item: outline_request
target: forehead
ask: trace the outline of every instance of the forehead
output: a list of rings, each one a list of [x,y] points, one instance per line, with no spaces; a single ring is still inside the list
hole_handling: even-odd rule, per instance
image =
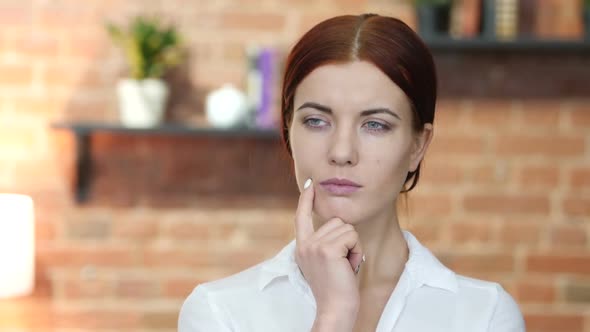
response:
[[[402,112],[409,111],[409,101],[403,91],[386,75],[377,67],[370,62],[362,61],[322,65],[314,70],[304,78],[295,91],[294,105],[296,109],[300,104],[310,101],[322,103],[335,108],[352,109],[371,107],[392,107]]]

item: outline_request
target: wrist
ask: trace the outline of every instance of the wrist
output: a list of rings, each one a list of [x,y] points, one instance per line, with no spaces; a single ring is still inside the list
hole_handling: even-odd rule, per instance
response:
[[[316,316],[312,330],[313,332],[352,331],[354,327],[358,310],[354,308],[347,309],[343,309],[317,310]]]

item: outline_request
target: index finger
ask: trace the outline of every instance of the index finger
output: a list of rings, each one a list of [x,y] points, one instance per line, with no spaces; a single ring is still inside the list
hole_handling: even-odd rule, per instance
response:
[[[299,242],[308,238],[315,232],[312,220],[312,215],[314,195],[314,189],[313,182],[311,178],[307,180],[303,190],[299,198],[298,205],[295,216],[295,223],[296,241]]]

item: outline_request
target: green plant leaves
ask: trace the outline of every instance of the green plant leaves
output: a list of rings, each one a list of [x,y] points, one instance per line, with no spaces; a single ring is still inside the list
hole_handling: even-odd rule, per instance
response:
[[[179,34],[173,26],[165,26],[156,18],[152,18],[141,16],[137,16],[132,21],[127,31],[111,23],[107,23],[106,29],[114,43],[122,49],[130,67],[131,76],[136,79],[155,78],[159,78],[163,76],[167,70],[180,64],[183,59],[182,43]]]

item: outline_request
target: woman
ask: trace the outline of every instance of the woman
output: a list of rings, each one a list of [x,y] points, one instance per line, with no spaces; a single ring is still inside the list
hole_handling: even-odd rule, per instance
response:
[[[524,331],[524,321],[516,303],[498,284],[457,275],[445,267],[409,232],[401,230],[395,207],[399,194],[413,189],[419,178],[421,162],[432,138],[436,95],[436,77],[433,59],[426,46],[408,26],[394,18],[366,14],[358,16],[341,16],[326,20],[308,31],[295,46],[288,57],[282,92],[282,121],[283,139],[293,159],[297,182],[301,192],[295,216],[296,239],[273,258],[228,278],[199,285],[185,301],[179,317],[179,331],[495,331]]]

